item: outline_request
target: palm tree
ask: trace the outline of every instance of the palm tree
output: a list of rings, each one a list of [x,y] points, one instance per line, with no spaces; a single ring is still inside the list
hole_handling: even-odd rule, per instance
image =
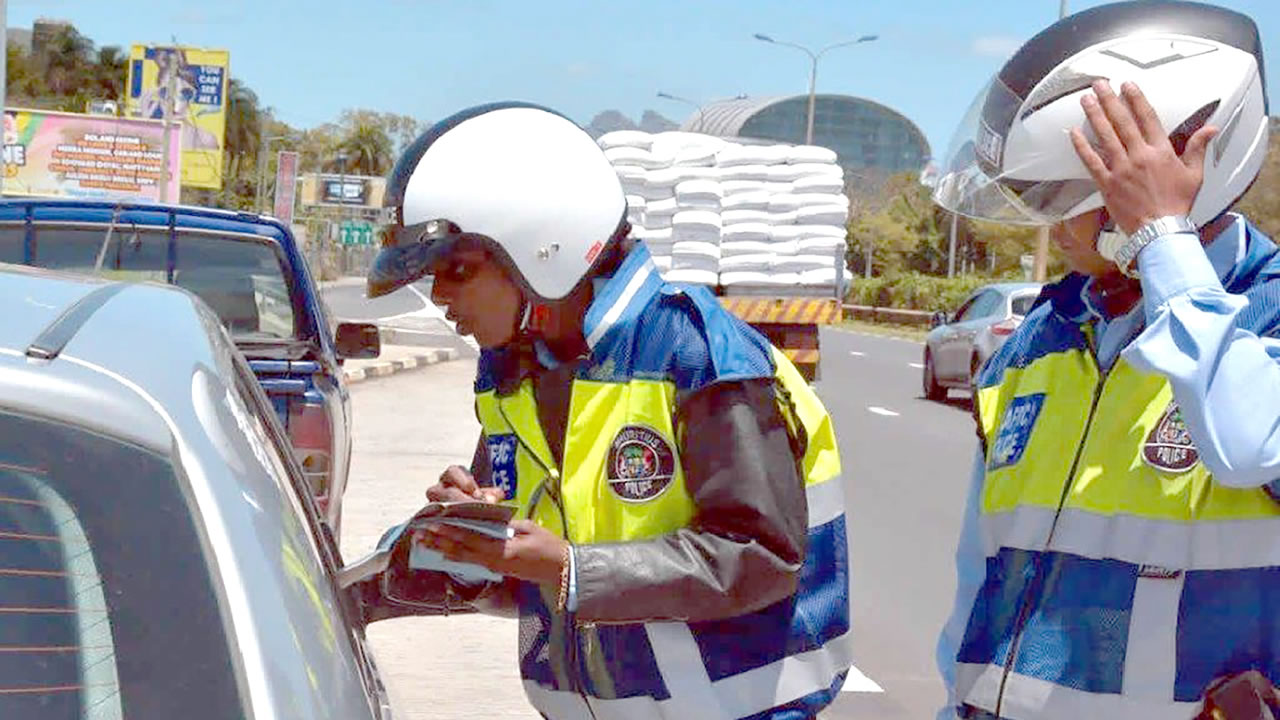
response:
[[[118,104],[123,102],[129,59],[120,46],[105,46],[97,50],[95,74],[96,85],[99,93],[106,99],[115,100]]]
[[[94,43],[70,26],[60,29],[42,53],[46,83],[53,94],[64,97],[73,95],[77,87],[82,87]]]
[[[332,162],[331,171],[343,170],[348,173],[375,176],[384,175],[390,168],[392,160],[393,142],[384,128],[376,119],[365,117],[356,117],[337,148],[345,153],[347,159],[346,168],[339,168],[336,159]]]
[[[242,163],[251,160],[256,160],[262,136],[262,113],[257,95],[237,78],[231,77],[228,81],[224,151],[231,157],[240,156]]]

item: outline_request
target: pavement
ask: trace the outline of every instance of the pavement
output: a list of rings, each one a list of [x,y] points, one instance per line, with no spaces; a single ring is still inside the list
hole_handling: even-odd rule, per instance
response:
[[[833,705],[820,716],[825,720],[914,720],[933,716],[945,698],[934,664],[934,644],[954,598],[954,554],[974,449],[973,421],[963,398],[937,404],[921,398],[921,344],[831,329],[823,332],[823,378],[815,386],[832,415],[845,469],[851,575],[850,595],[857,671]],[[371,548],[382,531],[415,511],[425,499],[423,493],[450,464],[469,464],[479,432],[471,392],[475,358],[465,356],[433,366],[431,372],[398,372],[377,382],[356,383],[351,392],[355,416],[352,473],[345,502],[342,546],[345,558],[355,558]],[[516,665],[517,623],[506,618],[468,615],[387,620],[369,626],[370,642],[389,687],[398,717],[419,720],[430,718],[537,718],[523,695]]]
[[[455,348],[435,348],[410,345],[396,345],[383,343],[379,358],[361,360],[353,359],[345,361],[343,367],[344,378],[348,384],[359,382],[369,379],[420,369],[443,362],[457,359],[461,356]]]

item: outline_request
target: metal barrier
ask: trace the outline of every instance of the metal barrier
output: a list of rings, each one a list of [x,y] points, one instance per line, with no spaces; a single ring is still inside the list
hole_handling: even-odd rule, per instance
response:
[[[886,308],[848,304],[842,305],[843,315],[846,319],[855,319],[873,322],[881,322],[928,327],[931,323],[934,313],[930,311],[904,309]]]

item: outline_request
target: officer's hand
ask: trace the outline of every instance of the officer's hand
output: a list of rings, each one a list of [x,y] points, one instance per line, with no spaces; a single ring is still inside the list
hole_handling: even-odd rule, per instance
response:
[[[559,586],[567,541],[529,520],[516,520],[510,523],[515,536],[504,541],[448,525],[430,525],[421,540],[426,546],[439,550],[445,557],[451,560],[481,565],[497,573],[552,587]]]
[[[478,500],[494,503],[502,501],[505,497],[504,492],[499,488],[487,487],[482,488],[478,486],[473,476],[465,469],[460,466],[454,465],[446,469],[437,483],[427,489],[426,494],[429,501],[436,502]]]
[[[1110,215],[1123,233],[1132,234],[1148,222],[1164,216],[1189,214],[1203,180],[1203,167],[1208,143],[1219,131],[1206,125],[1191,136],[1181,157],[1177,155],[1155,111],[1135,84],[1128,82],[1122,86],[1122,98],[1116,95],[1105,80],[1094,82],[1093,93],[1084,95],[1081,101],[1090,124],[1099,141],[1100,149],[1094,150],[1079,127],[1071,129],[1071,138],[1076,151],[1100,189]]]

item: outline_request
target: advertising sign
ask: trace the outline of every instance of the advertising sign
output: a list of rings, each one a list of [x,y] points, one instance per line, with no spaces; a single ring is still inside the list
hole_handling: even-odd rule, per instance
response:
[[[4,194],[11,195],[112,199],[140,199],[159,201],[163,180],[163,123],[156,121],[8,108],[4,114]],[[179,190],[179,160],[181,153],[179,128],[175,125],[170,128],[170,182],[167,200],[177,203]]]
[[[277,170],[273,208],[273,216],[281,220],[286,226],[292,223],[295,198],[299,153],[290,151],[279,151],[277,158]]]
[[[224,141],[226,122],[229,54],[225,51],[182,47],[153,47],[134,45],[129,65],[127,112],[132,118],[163,119],[171,87],[173,91],[173,120],[181,124],[183,153],[181,165],[183,187],[218,189],[222,187]]]

